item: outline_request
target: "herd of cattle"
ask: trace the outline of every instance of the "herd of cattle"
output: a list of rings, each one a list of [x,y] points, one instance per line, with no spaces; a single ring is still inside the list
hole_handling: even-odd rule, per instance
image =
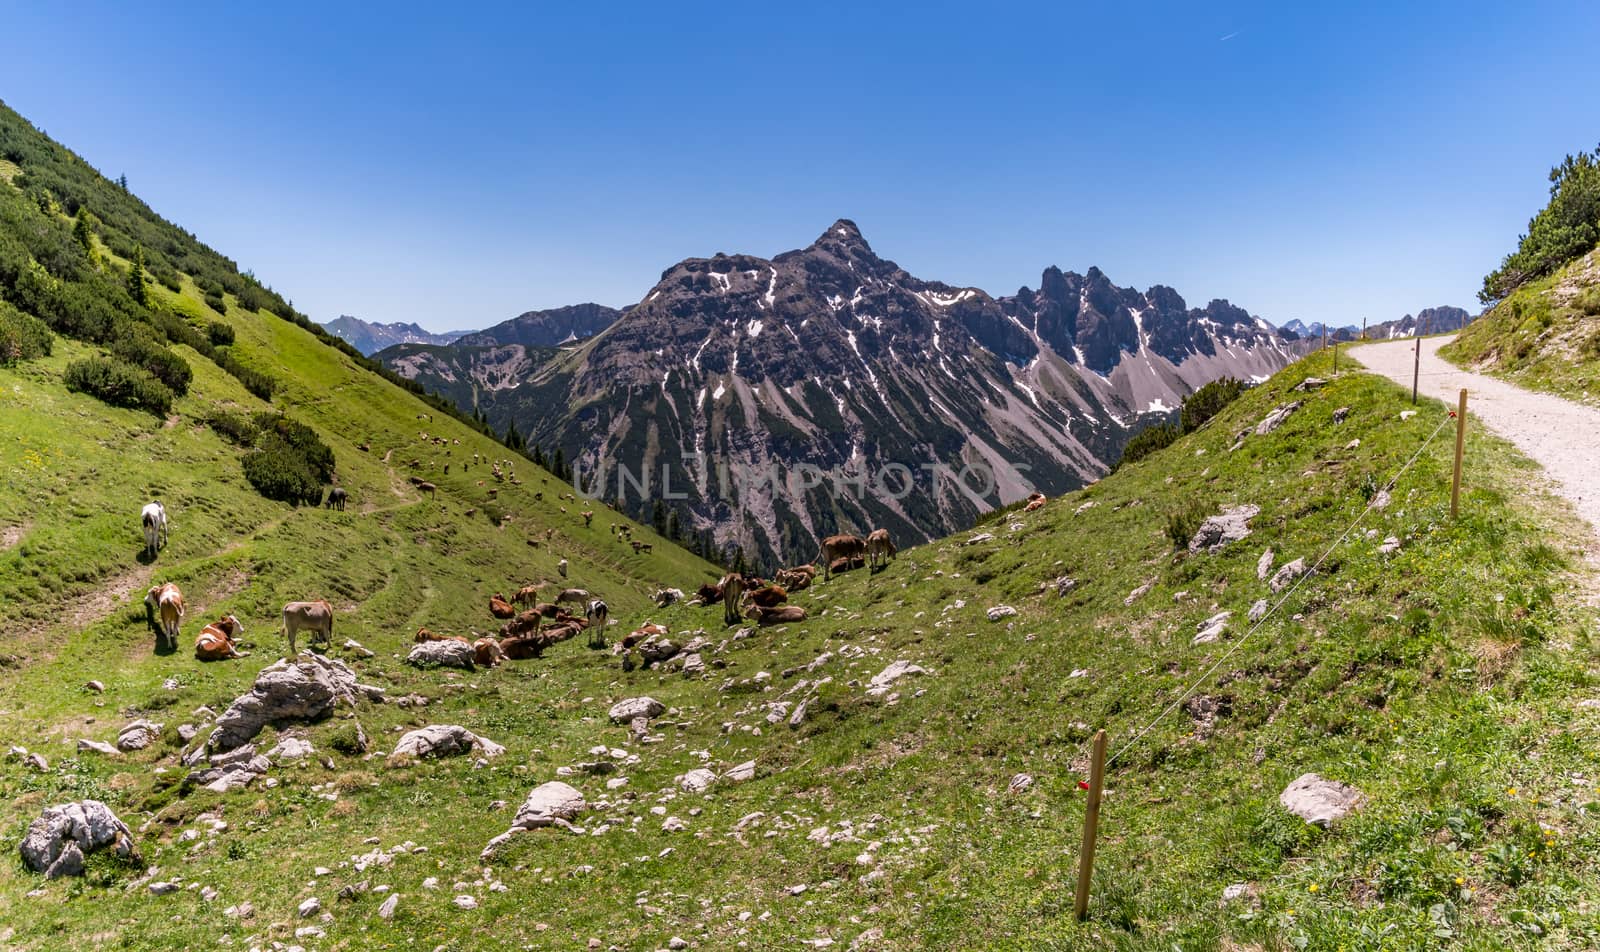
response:
[[[606,602],[577,587],[561,588],[548,603],[539,601],[540,585],[530,584],[520,587],[509,599],[498,592],[489,597],[489,614],[503,622],[498,638],[437,634],[426,627],[417,629],[415,643],[449,640],[470,644],[476,664],[491,667],[503,661],[538,658],[546,648],[588,630],[590,648],[606,648],[605,630],[610,618]],[[779,570],[772,579],[730,572],[717,582],[702,584],[687,604],[723,605],[725,624],[733,625],[747,619],[761,625],[784,624],[806,620],[805,608],[787,603],[790,593],[810,587],[821,564],[824,577],[864,565],[875,573],[898,553],[886,529],[876,529],[863,538],[852,535],[834,535],[824,539],[813,562]],[[313,644],[332,645],[333,607],[325,600],[289,602],[282,609],[282,629],[290,658],[297,654],[297,634],[309,632]],[[157,635],[157,646],[176,650],[185,613],[183,592],[171,581],[152,586],[144,599],[147,620]],[[206,624],[195,639],[195,653],[198,660],[211,661],[248,657],[240,648],[244,627],[233,614],[225,614]],[[146,556],[153,557],[167,541],[170,523],[164,506],[156,500],[141,509]],[[623,637],[616,649],[624,654],[646,638],[666,632],[660,625],[646,624]],[[663,607],[685,598],[681,589],[662,589],[654,595],[656,605]],[[566,558],[557,565],[563,580],[569,572]],[[628,533],[613,526],[613,533],[628,542]],[[342,508],[345,494],[340,490],[337,508]]]

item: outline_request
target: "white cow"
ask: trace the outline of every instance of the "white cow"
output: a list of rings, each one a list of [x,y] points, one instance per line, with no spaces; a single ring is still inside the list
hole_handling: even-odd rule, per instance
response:
[[[145,543],[145,554],[153,558],[159,548],[167,543],[169,521],[163,505],[158,501],[154,501],[142,507],[141,520]]]

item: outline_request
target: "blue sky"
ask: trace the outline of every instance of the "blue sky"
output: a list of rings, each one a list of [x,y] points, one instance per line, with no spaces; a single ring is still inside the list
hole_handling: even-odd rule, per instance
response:
[[[1472,307],[1481,276],[1507,252],[1546,194],[1545,172],[1564,155],[1600,142],[1600,3],[1084,4],[1039,4],[422,6],[74,5],[70,17],[43,3],[8,8],[0,98],[176,221],[286,294],[314,319],[414,320],[431,329],[486,326],[533,307],[637,301],[674,261],[724,251],[769,255],[809,243],[836,217],[854,218],[876,250],[920,276],[1010,294],[1052,264],[1079,272],[1097,264],[1121,285],[1172,284],[1194,305],[1223,296],[1270,320],[1378,321],[1439,303]]]

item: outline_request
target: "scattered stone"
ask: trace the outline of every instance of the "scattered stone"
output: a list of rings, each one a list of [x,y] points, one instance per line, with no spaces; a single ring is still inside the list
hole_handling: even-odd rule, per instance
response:
[[[26,755],[23,759],[24,765],[33,770],[40,773],[48,772],[49,766],[47,759],[42,755],[36,752],[33,752]]]
[[[383,689],[358,683],[354,673],[340,661],[307,652],[293,661],[281,660],[261,670],[251,691],[237,698],[218,719],[216,727],[207,740],[206,749],[214,751],[230,750],[250,741],[267,725],[295,721],[315,721],[328,716],[341,701],[353,707],[358,697],[377,702],[383,699]]]
[[[1267,415],[1256,427],[1254,431],[1255,435],[1262,436],[1269,434],[1277,429],[1286,421],[1289,416],[1303,405],[1300,400],[1277,408]]]
[[[1147,594],[1155,586],[1155,580],[1152,579],[1135,588],[1124,600],[1125,606],[1131,605],[1140,598]]]
[[[1306,569],[1303,559],[1296,559],[1280,567],[1269,583],[1269,587],[1273,593],[1279,593],[1305,573]]]
[[[746,782],[754,779],[756,771],[756,761],[749,760],[731,768],[722,775],[722,779],[734,782]]]
[[[309,918],[316,915],[322,911],[322,906],[320,902],[317,898],[313,897],[302,902],[298,907],[298,914],[300,918]]]
[[[1402,421],[1407,420],[1416,415],[1418,411],[1414,410],[1407,410],[1402,412],[1398,415]]]
[[[621,724],[633,722],[635,718],[651,719],[659,716],[666,711],[665,705],[651,697],[646,696],[622,700],[611,707],[608,714],[612,723]]]
[[[87,799],[47,808],[30,825],[20,845],[21,858],[30,870],[44,873],[47,878],[83,875],[86,856],[109,847],[117,856],[142,866],[142,860],[136,848],[131,830],[101,801]]]
[[[431,725],[407,733],[402,736],[389,758],[390,765],[397,765],[408,761],[476,753],[488,758],[498,757],[506,752],[504,747],[457,725]]]
[[[986,615],[991,622],[995,622],[1005,618],[1014,616],[1018,613],[1015,608],[1008,605],[999,605],[988,609]]]
[[[691,770],[677,778],[680,788],[691,793],[701,793],[710,788],[715,782],[717,778],[715,773],[710,769],[702,767]]]
[[[396,893],[388,896],[379,907],[376,914],[382,919],[390,919],[394,916],[400,896]]]
[[[686,823],[680,818],[676,816],[669,816],[662,822],[661,829],[665,832],[681,832],[687,829]]]
[[[1370,502],[1371,507],[1378,510],[1386,509],[1392,503],[1392,498],[1388,489],[1380,489],[1372,498]]]
[[[904,677],[909,676],[924,675],[928,673],[925,669],[906,660],[897,660],[889,665],[872,678],[867,686],[866,693],[871,696],[881,696],[888,693],[895,682]]]
[[[1216,641],[1225,632],[1227,622],[1233,612],[1225,610],[1214,615],[1210,618],[1197,624],[1197,634],[1192,640],[1192,646]]]
[[[1265,581],[1268,577],[1272,569],[1275,558],[1275,551],[1268,547],[1262,554],[1258,561],[1256,569],[1258,580]]]
[[[1392,535],[1385,538],[1378,548],[1378,552],[1382,555],[1386,556],[1391,555],[1399,550],[1401,546],[1400,540],[1395,536]]]
[[[177,734],[181,742],[186,745],[192,741],[198,734],[198,730],[193,724],[183,724],[178,726],[177,730]]]
[[[1062,575],[1055,579],[1053,584],[1058,597],[1063,597],[1077,586],[1076,580],[1070,576],[1066,575]]]
[[[690,943],[681,937],[673,936],[668,940],[668,948],[671,950],[684,950],[690,948]]]
[[[705,663],[699,652],[685,654],[682,663],[682,675],[686,678],[693,678],[702,676],[705,671]]]
[[[103,742],[86,739],[78,739],[77,748],[80,752],[94,752],[110,756],[116,756],[121,753],[113,745]]]
[[[1343,447],[1347,451],[1352,451],[1359,448],[1361,445],[1361,440],[1357,438],[1352,440]]]
[[[976,545],[994,540],[994,534],[987,532],[975,534],[966,541],[965,545]]]
[[[407,663],[419,668],[440,667],[448,667],[470,670],[474,669],[474,657],[472,644],[451,639],[420,642],[414,645],[405,659]]]
[[[119,733],[116,745],[117,749],[127,753],[147,748],[159,738],[162,726],[145,719],[138,719],[125,726]]]
[[[89,680],[84,686],[84,688],[95,693],[102,693],[106,690],[104,683],[98,680]]]
[[[1249,621],[1253,623],[1258,621],[1267,614],[1269,607],[1268,600],[1263,598],[1256,601],[1249,610],[1248,617]]]
[[[367,648],[360,643],[352,639],[346,641],[343,645],[344,649],[364,658],[371,658],[375,656],[375,652]]]
[[[1354,787],[1340,782],[1327,780],[1314,773],[1306,773],[1291,782],[1279,796],[1280,803],[1285,809],[1312,824],[1325,827],[1360,807],[1365,801],[1364,795]]]
[[[1348,417],[1352,407],[1346,406],[1334,409],[1332,420],[1335,425],[1343,423]]]
[[[462,910],[472,910],[477,908],[478,904],[477,900],[471,895],[462,894],[454,897],[452,901],[453,905]]]
[[[1223,891],[1221,901],[1223,905],[1236,901],[1253,899],[1254,889],[1247,883],[1237,883],[1226,886]]]
[[[1190,541],[1188,548],[1190,552],[1206,551],[1215,552],[1229,544],[1247,537],[1252,533],[1247,522],[1260,513],[1259,507],[1254,505],[1244,505],[1224,509],[1221,514],[1207,518]]]
[[[314,749],[310,742],[298,737],[289,736],[280,738],[278,742],[266,755],[268,759],[277,764],[281,764],[301,759],[315,753]]]
[[[1316,377],[1307,377],[1303,381],[1292,388],[1293,392],[1308,392],[1315,389],[1318,389],[1326,385],[1328,381],[1324,379]]]
[[[1008,786],[1008,793],[1015,795],[1023,793],[1031,789],[1035,782],[1033,776],[1026,773],[1018,773],[1011,780]]]
[[[180,887],[176,884],[169,881],[157,881],[149,884],[147,888],[152,895],[158,896],[165,895],[178,891]]]

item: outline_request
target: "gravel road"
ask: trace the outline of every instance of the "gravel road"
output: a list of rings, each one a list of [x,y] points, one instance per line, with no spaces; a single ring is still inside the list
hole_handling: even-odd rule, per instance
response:
[[[1455,405],[1460,388],[1468,389],[1468,426],[1479,421],[1512,443],[1546,470],[1559,494],[1571,502],[1592,529],[1600,526],[1600,409],[1582,406],[1557,396],[1529,391],[1495,378],[1461,370],[1438,356],[1438,349],[1454,337],[1437,337],[1422,340],[1419,392]],[[1415,342],[1410,340],[1353,346],[1349,354],[1367,368],[1409,388],[1412,383]]]

